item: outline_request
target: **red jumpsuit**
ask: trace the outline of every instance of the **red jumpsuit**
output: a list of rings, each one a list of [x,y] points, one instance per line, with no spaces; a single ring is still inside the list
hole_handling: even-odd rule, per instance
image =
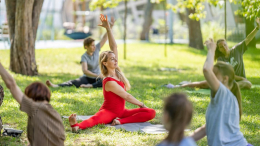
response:
[[[84,129],[92,127],[99,124],[108,124],[112,122],[114,118],[120,118],[117,120],[119,120],[121,124],[131,123],[144,122],[148,121],[154,118],[156,113],[154,109],[148,108],[147,108],[125,109],[125,100],[111,91],[107,91],[105,90],[105,86],[106,82],[110,81],[114,81],[118,84],[123,88],[125,89],[124,87],[124,83],[113,78],[109,77],[108,77],[103,80],[103,87],[104,103],[96,114],[90,118],[81,122],[82,123],[74,124],[78,126],[79,126],[80,129]]]

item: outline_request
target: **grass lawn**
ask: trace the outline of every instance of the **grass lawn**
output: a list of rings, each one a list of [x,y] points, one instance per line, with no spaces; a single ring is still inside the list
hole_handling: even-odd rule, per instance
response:
[[[164,46],[156,44],[147,44],[142,43],[138,44],[128,44],[127,49],[127,60],[123,60],[123,45],[119,45],[119,65],[132,85],[132,89],[129,92],[135,97],[146,104],[149,107],[155,109],[157,113],[155,118],[150,123],[161,124],[163,98],[176,91],[185,91],[185,89],[170,89],[162,88],[160,86],[167,83],[171,83],[176,84],[184,80],[199,81],[204,79],[202,72],[202,67],[206,57],[206,50],[201,51],[189,48],[185,45],[172,45],[168,46],[168,57],[164,58]],[[60,83],[71,79],[75,79],[82,75],[81,66],[79,63],[81,56],[84,52],[84,48],[74,48],[70,49],[48,49],[36,50],[36,59],[40,76],[30,77],[12,74],[23,91],[27,85],[34,81],[39,81],[44,82],[48,79],[55,83]],[[166,134],[153,135],[136,132],[133,133],[106,127],[101,125],[82,131],[78,135],[71,132],[69,124],[67,120],[63,120],[66,132],[66,145],[155,145],[165,138]],[[103,102],[102,89],[77,89],[74,87],[67,87],[65,88],[52,88],[51,105],[62,115],[69,115],[73,113],[80,115],[93,115],[98,111]],[[260,86],[255,86],[250,90],[242,90],[243,112],[242,120],[240,123],[241,130],[250,144],[256,145],[260,145],[260,110],[259,106],[260,100]],[[20,138],[0,137],[0,145],[27,145],[28,143],[26,136],[27,115],[19,110],[19,106],[4,85],[5,91],[5,98],[2,107],[0,107],[0,114],[4,124],[8,124],[13,128],[24,130],[24,132]],[[197,128],[205,124],[205,115],[210,96],[196,93],[189,93],[189,98],[192,102],[194,107],[194,115],[190,127],[190,131],[186,133],[188,135]],[[260,49],[249,49],[244,56],[247,78],[255,85],[260,85]],[[5,68],[8,68],[10,52],[7,50],[0,50],[0,59]],[[181,69],[181,71],[160,71],[159,68],[174,68]],[[201,146],[206,146],[207,142],[206,137],[200,141],[196,143]],[[136,108],[138,107],[127,103],[126,108]],[[102,49],[108,50],[108,44]],[[0,79],[0,84],[3,85],[3,81]],[[193,89],[186,89],[187,90],[195,90]]]

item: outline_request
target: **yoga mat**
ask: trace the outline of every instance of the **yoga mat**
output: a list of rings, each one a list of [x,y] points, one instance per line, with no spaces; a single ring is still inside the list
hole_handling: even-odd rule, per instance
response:
[[[210,95],[210,89],[199,89],[197,90],[186,90],[187,93],[197,93],[206,95]]]
[[[127,131],[133,132],[137,132],[139,131],[143,133],[152,134],[160,134],[168,132],[164,127],[163,125],[157,124],[152,124],[148,122],[143,122],[145,123],[131,123],[119,125],[113,126],[109,125],[111,124],[107,124],[104,126],[111,127],[115,127],[117,129],[125,129]],[[85,120],[90,118],[92,116],[87,116],[77,115],[77,120]],[[67,118],[70,116],[62,116],[62,118]]]

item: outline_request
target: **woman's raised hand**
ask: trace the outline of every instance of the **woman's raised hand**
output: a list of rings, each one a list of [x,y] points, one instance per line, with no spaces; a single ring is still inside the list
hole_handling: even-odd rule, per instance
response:
[[[209,40],[205,41],[205,43],[204,43],[207,47],[208,50],[212,50],[215,51],[216,49],[216,44],[211,37]]]
[[[97,25],[103,27],[107,29],[111,28],[110,27],[107,17],[106,15],[106,17],[102,14],[100,14],[100,16],[101,24]]]

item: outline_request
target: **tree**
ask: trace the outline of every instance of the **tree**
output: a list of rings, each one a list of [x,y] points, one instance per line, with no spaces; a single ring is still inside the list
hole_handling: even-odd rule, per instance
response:
[[[197,20],[199,21],[189,18],[187,18],[187,23],[189,31],[189,47],[191,47],[197,49],[204,49],[203,42],[202,34],[201,29],[200,20]],[[195,13],[195,9],[191,9],[187,8],[187,14],[188,16]]]
[[[140,35],[140,40],[149,40],[149,33],[150,27],[152,23],[153,19],[152,21],[152,14],[155,3],[152,3],[151,0],[147,0],[147,3],[144,10],[144,21],[142,31]]]
[[[22,1],[14,0],[5,0],[6,4],[8,24],[9,28],[9,32],[11,43],[10,54],[10,68],[13,72],[25,75],[37,75],[38,73],[35,57],[35,42],[39,19],[40,14],[43,3],[44,0],[26,0]]]
[[[168,7],[174,11],[175,13],[178,11],[182,13],[186,13],[188,17],[186,21],[189,29],[189,46],[198,49],[203,49],[203,42],[201,30],[200,21],[201,18],[205,18],[206,14],[205,10],[204,12],[204,7],[203,3],[206,2],[206,0],[178,0],[177,3],[178,4],[172,5],[173,4],[168,4]],[[208,4],[209,3],[215,6],[217,5],[218,1],[214,0],[207,0]]]

